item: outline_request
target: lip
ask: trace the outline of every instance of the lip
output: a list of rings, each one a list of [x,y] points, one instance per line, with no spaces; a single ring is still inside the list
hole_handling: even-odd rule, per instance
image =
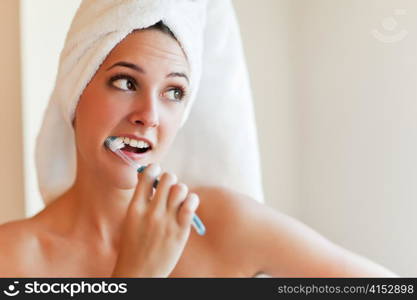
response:
[[[147,152],[143,153],[136,153],[128,151],[120,150],[126,155],[135,161],[139,161],[145,158],[152,150],[148,150]]]

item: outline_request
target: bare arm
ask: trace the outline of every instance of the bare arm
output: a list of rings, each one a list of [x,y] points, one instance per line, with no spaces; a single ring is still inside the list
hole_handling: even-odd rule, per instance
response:
[[[231,257],[239,256],[244,266],[250,265],[250,269],[254,270],[254,273],[262,272],[274,277],[393,277],[398,276],[383,267],[363,257],[353,253],[331,242],[304,224],[284,214],[278,212],[243,195],[224,189],[218,189],[216,200],[218,207],[217,211],[222,213],[218,217],[218,222],[223,222],[223,238],[219,244],[224,254]]]

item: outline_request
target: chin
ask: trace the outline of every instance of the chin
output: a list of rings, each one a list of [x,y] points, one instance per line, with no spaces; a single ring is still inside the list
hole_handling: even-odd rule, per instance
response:
[[[128,190],[129,189],[135,189],[137,185],[138,181],[138,175],[136,171],[132,167],[121,160],[116,154],[109,152],[109,150],[104,150],[104,156],[100,164],[101,166],[101,170],[97,172],[104,176],[103,180],[115,188]],[[161,151],[153,152],[148,154],[142,161],[138,162],[139,165],[148,165],[155,162],[160,163],[159,157],[161,156]]]

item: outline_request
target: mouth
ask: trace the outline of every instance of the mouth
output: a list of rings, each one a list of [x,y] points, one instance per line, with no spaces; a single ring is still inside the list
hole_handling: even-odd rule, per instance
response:
[[[124,151],[140,154],[142,154],[151,151],[151,147],[140,148],[131,146],[126,144],[125,145],[121,150]]]
[[[123,136],[116,136],[115,139],[115,144],[120,145],[120,146],[116,147],[127,154],[136,155],[142,155],[151,151],[152,151],[152,143],[147,140],[140,138],[135,138]]]

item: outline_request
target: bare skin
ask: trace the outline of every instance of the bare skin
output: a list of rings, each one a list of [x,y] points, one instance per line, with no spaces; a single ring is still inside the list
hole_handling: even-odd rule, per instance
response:
[[[201,201],[197,212],[207,227],[207,233],[203,238],[192,231],[181,257],[169,277],[252,277],[259,273],[265,273],[274,277],[395,277],[396,275],[383,267],[337,246],[295,219],[279,213],[245,196],[223,188],[209,187],[200,187],[191,190],[199,194]],[[66,210],[57,202],[42,213],[32,218],[3,224],[0,228],[0,240],[3,245],[9,245],[3,249],[0,257],[1,277],[111,277],[117,255],[116,251],[102,245],[97,237],[80,234],[84,228],[74,228],[66,232],[60,232],[57,228],[63,228],[67,218]],[[49,222],[57,223],[52,226]]]
[[[251,277],[261,272],[277,277],[375,277],[396,275],[381,266],[337,246],[299,222],[234,191],[218,187],[189,187],[174,175],[157,169],[157,164],[169,150],[179,128],[187,97],[189,70],[187,59],[176,41],[166,34],[155,30],[141,30],[130,35],[114,48],[83,92],[77,107],[74,123],[77,152],[77,175],[73,186],[34,217],[0,225],[0,243],[2,247],[0,253],[0,276],[7,277]],[[119,136],[130,133],[145,137],[153,143],[152,150],[141,159],[140,164],[150,165],[143,174],[138,175],[102,145],[106,137],[112,135]],[[199,237],[191,226],[191,217],[195,211],[207,227],[207,234]],[[122,61],[141,66],[139,71],[125,65],[114,65]],[[156,190],[152,190],[152,182],[158,175],[161,181]],[[193,199],[199,199],[198,208],[192,207]]]

